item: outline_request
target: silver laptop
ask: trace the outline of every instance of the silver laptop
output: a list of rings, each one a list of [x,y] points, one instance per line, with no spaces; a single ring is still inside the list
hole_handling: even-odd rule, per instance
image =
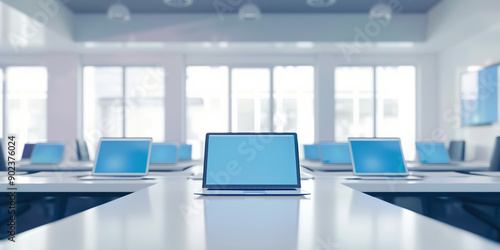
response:
[[[97,180],[120,179],[141,179],[148,174],[151,148],[152,142],[152,138],[101,138],[98,148],[98,152],[95,161],[94,167],[91,176],[86,176],[79,178],[85,180]]]
[[[399,138],[349,138],[349,144],[354,175],[359,179],[421,179],[421,177],[414,176],[410,176],[405,162],[400,140]]]
[[[301,190],[301,185],[297,138],[297,133],[208,133],[206,137],[203,179],[203,189],[194,194],[200,195],[225,196],[235,195],[239,196],[244,195],[295,195],[306,195],[311,193]]]

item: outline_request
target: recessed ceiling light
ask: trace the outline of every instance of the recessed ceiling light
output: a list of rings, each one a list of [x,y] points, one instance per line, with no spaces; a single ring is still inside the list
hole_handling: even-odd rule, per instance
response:
[[[108,9],[107,15],[110,20],[117,21],[121,21],[125,22],[130,20],[131,16],[130,10],[129,10],[127,6],[118,1],[110,6]]]
[[[376,42],[375,45],[380,48],[413,48],[415,45],[415,43],[413,42]]]
[[[314,43],[313,42],[305,41],[300,41],[302,42],[297,42],[296,45],[297,48],[312,48],[314,47]]]
[[[333,5],[336,1],[337,0],[307,0],[307,4],[312,7],[325,7]]]
[[[371,20],[372,19],[380,19],[388,21],[389,20],[392,18],[392,11],[391,7],[387,4],[383,3],[377,3],[379,4],[375,4],[371,9],[369,15]]]
[[[467,67],[467,71],[472,72],[478,71],[481,70],[482,66],[478,65],[471,65]]]
[[[261,12],[258,6],[252,3],[253,2],[249,2],[247,3],[246,3],[239,8],[238,15],[240,20],[247,21],[255,21],[260,20],[261,16]]]
[[[218,44],[220,48],[227,48],[228,46],[228,42],[224,41],[220,42],[218,43],[220,44]]]
[[[193,0],[164,0],[164,3],[169,6],[174,7],[181,7],[179,8],[187,7],[193,4]]]

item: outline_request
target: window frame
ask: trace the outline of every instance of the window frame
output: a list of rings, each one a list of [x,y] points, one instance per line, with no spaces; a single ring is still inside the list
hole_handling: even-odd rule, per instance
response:
[[[84,105],[85,107],[84,99],[85,101],[84,92],[84,71],[85,67],[117,67],[122,69],[122,85],[121,83],[122,89],[121,97],[122,107],[122,129],[123,131],[121,136],[126,138],[126,122],[127,120],[126,111],[127,113],[126,106],[127,97],[126,92],[126,68],[131,67],[157,68],[161,68],[165,74],[165,69],[163,65],[157,64],[113,64],[90,63],[86,63],[81,65],[81,86],[80,91],[81,105],[79,105],[78,111],[80,115],[79,124],[80,130],[77,135],[83,139],[85,138],[85,125]],[[163,103],[164,123],[166,123],[166,118],[165,114],[166,106],[166,88],[163,94]],[[165,80],[164,82],[165,86],[166,84]],[[163,75],[166,77],[166,74]],[[162,139],[165,141],[166,139]]]
[[[418,114],[419,105],[418,90],[419,92],[418,66],[414,63],[403,63],[399,64],[342,64],[334,66],[334,74],[336,73],[336,69],[340,67],[371,67],[373,70],[373,93],[372,97],[373,103],[373,133],[374,137],[377,137],[377,79],[377,75],[376,71],[377,67],[392,67],[411,66],[415,68],[415,87],[414,91],[415,95],[415,122],[416,120],[415,129],[415,138],[417,138],[418,122],[417,118]],[[335,89],[336,83],[334,78],[334,92],[333,94],[335,99],[336,92]],[[334,117],[336,117],[335,106],[333,112]],[[336,130],[335,126],[333,130]],[[336,99],[333,104],[335,104]],[[335,140],[338,138],[334,138]]]

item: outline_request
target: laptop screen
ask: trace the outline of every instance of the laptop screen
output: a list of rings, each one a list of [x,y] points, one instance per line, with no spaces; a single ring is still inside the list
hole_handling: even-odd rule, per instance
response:
[[[192,158],[192,145],[186,144],[181,144],[179,147],[179,160],[191,160]]]
[[[304,145],[304,155],[305,159],[312,160],[318,160],[320,159],[319,150],[319,145],[315,144],[311,144],[313,145]]]
[[[151,150],[150,163],[176,163],[177,161],[177,145],[175,144],[163,143],[153,143]]]
[[[22,159],[29,159],[31,158],[31,154],[32,154],[35,144],[32,144],[28,143],[24,145],[24,147],[22,155]]]
[[[399,139],[349,139],[349,141],[353,166],[354,174],[363,175],[407,175],[407,171]]]
[[[270,187],[281,187],[300,188],[300,181],[298,155],[297,137],[295,133],[261,133],[263,134],[252,133],[213,134],[209,133],[206,138],[203,188],[224,188],[247,187],[257,187],[261,188]]]
[[[450,158],[448,153],[445,147],[444,143],[422,142],[418,143],[416,143],[416,146],[420,162],[425,163],[450,163]]]
[[[32,154],[30,159],[31,163],[40,164],[56,164],[60,163],[63,159],[64,152],[65,146],[63,143],[39,143],[34,146]]]
[[[99,147],[93,172],[94,175],[146,175],[148,172],[149,160],[151,143],[151,139],[147,138],[135,139],[128,139],[130,138],[120,139],[101,139]]]
[[[322,162],[327,163],[332,163],[347,164],[351,163],[351,158],[349,148],[349,144],[347,143],[321,143],[320,145],[320,149]]]

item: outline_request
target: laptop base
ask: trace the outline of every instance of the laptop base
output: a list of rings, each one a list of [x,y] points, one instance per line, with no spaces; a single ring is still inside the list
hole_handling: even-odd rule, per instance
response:
[[[78,179],[83,180],[136,180],[151,179],[144,176],[83,176],[78,178]]]
[[[266,190],[223,190],[219,189],[217,190],[205,188],[193,194],[197,195],[210,196],[299,196],[308,195],[311,193],[300,189],[280,190],[270,190],[272,189]]]
[[[351,177],[345,179],[352,180],[422,180],[423,178],[419,176],[354,176],[356,177]]]

